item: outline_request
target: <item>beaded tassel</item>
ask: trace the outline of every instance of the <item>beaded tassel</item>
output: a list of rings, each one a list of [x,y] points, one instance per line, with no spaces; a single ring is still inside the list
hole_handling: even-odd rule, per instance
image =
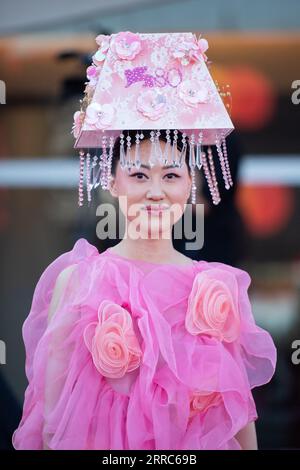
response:
[[[196,164],[199,170],[201,169],[202,165],[202,161],[201,157],[202,155],[202,144],[203,134],[201,130],[199,133],[198,141],[196,149]]]
[[[137,169],[139,169],[141,165],[140,154],[140,135],[137,131],[136,137],[135,148],[135,157],[134,164]]]
[[[151,148],[150,152],[149,163],[150,167],[152,167],[155,165],[156,161],[156,149],[155,136],[155,132],[153,131],[151,131],[150,134]]]
[[[191,200],[192,204],[196,204],[196,191],[197,187],[196,186],[195,169],[193,168],[191,169],[192,183],[191,196]]]
[[[187,146],[186,139],[186,133],[183,132],[182,137],[182,149],[180,153],[179,164],[180,169],[185,161],[186,157]]]
[[[226,140],[224,134],[225,133],[221,133],[221,141],[223,148],[223,152],[227,176],[230,186],[233,186],[233,183],[230,170],[228,158],[227,151]]]
[[[171,151],[171,144],[170,131],[168,128],[166,131],[166,140],[167,140],[165,144],[163,156],[163,164],[166,165],[171,162],[169,160],[169,159]]]
[[[126,160],[126,165],[129,171],[132,167],[133,166],[133,162],[131,158],[131,137],[128,135],[126,138],[127,143]]]
[[[106,147],[107,143],[106,136],[103,136],[102,141],[102,153],[100,157],[100,167],[101,171],[100,176],[100,182],[102,189],[106,189],[106,178],[107,158],[107,151]]]
[[[216,206],[220,201],[221,200],[218,188],[218,183],[216,177],[214,164],[212,150],[210,146],[208,148],[208,157],[212,182],[213,194],[213,202]]]
[[[98,187],[99,185],[100,167],[98,167],[98,156],[95,154],[93,158],[92,167],[92,187],[93,189]]]
[[[110,185],[111,176],[112,160],[113,156],[114,138],[112,137],[110,137],[109,142],[109,155],[107,163],[107,169],[106,176],[107,174],[106,184],[106,188],[109,189]]]
[[[120,133],[120,165],[122,169],[124,169],[126,165],[126,159],[124,145],[124,134],[122,133]]]
[[[191,169],[194,169],[196,163],[195,162],[195,138],[194,134],[191,134],[190,142],[189,155],[189,165]]]
[[[177,153],[178,155],[177,146],[177,138],[178,131],[175,129],[173,132],[173,136],[172,153],[172,165],[174,166],[178,166],[178,158]]]
[[[91,178],[90,170],[91,170],[90,166],[91,156],[89,152],[89,150],[86,155],[86,180],[87,194],[88,204],[90,204],[91,200],[91,191],[90,176]]]
[[[222,171],[223,179],[225,183],[225,188],[228,189],[230,188],[230,185],[228,180],[227,171],[225,163],[224,158],[220,144],[220,143],[217,137],[216,136],[215,142],[219,158],[221,166]]]
[[[84,155],[85,155],[83,150],[81,150],[79,151],[80,161],[80,171],[79,182],[78,201],[78,205],[81,206],[83,205],[84,196],[83,193],[83,188],[84,170],[84,162],[85,164]]]
[[[160,143],[159,137],[161,133],[160,134],[160,130],[157,130],[155,138],[156,157],[156,159],[161,165],[163,162],[163,155]]]
[[[215,198],[214,195],[214,188],[212,178],[208,165],[205,152],[202,152],[202,160],[205,178],[206,178],[211,196],[214,203]]]

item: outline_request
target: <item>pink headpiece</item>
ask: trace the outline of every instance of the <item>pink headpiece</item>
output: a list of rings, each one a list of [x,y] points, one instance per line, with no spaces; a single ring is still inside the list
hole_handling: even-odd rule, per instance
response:
[[[202,38],[197,39],[194,33],[139,34],[126,31],[117,34],[96,36],[96,41],[99,47],[93,58],[93,64],[87,68],[87,79],[84,98],[81,102],[81,109],[74,114],[73,134],[76,139],[74,147],[79,149],[80,162],[79,205],[83,206],[83,181],[86,181],[88,202],[91,202],[91,190],[101,185],[102,189],[108,189],[111,175],[111,164],[115,139],[120,135],[120,164],[122,168],[140,167],[140,141],[143,137],[143,130],[151,130],[151,150],[149,160],[150,165],[155,163],[181,165],[185,160],[187,148],[189,144],[189,164],[193,178],[192,193],[192,203],[196,202],[195,168],[203,168],[214,204],[218,204],[221,200],[218,188],[212,154],[211,145],[216,145],[226,190],[233,186],[227,155],[225,138],[234,128],[220,95],[206,65],[208,42]],[[166,130],[166,141],[164,150],[157,144],[161,130]],[[176,152],[178,130],[182,131],[182,144],[180,153]],[[136,130],[135,142],[131,142],[131,137],[126,135],[126,130]],[[97,148],[101,148],[101,156],[97,156]],[[207,152],[203,151],[203,145],[207,145]],[[134,155],[131,148],[136,143]]]

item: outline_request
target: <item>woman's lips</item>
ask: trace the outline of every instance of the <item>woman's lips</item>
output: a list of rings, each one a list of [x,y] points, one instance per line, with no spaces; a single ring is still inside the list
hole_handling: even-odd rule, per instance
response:
[[[149,205],[141,208],[144,210],[147,210],[147,212],[154,213],[160,213],[164,211],[169,209],[169,206],[159,205]]]

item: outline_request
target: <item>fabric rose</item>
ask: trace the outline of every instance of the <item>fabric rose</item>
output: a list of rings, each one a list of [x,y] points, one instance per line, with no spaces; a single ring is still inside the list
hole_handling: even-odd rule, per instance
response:
[[[84,113],[80,111],[76,111],[74,114],[73,119],[73,126],[71,132],[72,132],[74,137],[77,138],[79,135],[81,128],[84,116]]]
[[[176,44],[172,54],[175,58],[180,60],[181,64],[184,66],[188,65],[190,62],[202,60],[201,59],[202,56],[206,62],[207,61],[207,57],[204,52],[208,49],[208,43],[206,39],[202,38],[197,41],[195,40],[185,40],[181,41]]]
[[[101,104],[94,102],[89,105],[86,109],[86,118],[85,123],[90,126],[96,129],[104,129],[112,123],[115,114],[114,107],[110,104]]]
[[[97,84],[97,80],[99,75],[100,69],[101,68],[94,66],[96,65],[92,65],[88,67],[86,72],[87,76],[87,78],[89,81],[89,85],[93,87]]]
[[[235,276],[229,273],[219,269],[213,269],[197,274],[194,280],[192,289],[188,299],[188,304],[187,313],[185,319],[185,326],[188,332],[194,335],[205,334],[216,338],[225,342],[232,342],[236,340],[240,332],[240,317],[238,307],[238,286]]]
[[[196,107],[200,103],[207,103],[209,100],[209,94],[207,84],[208,83],[204,81],[191,79],[192,80],[186,80],[180,83],[177,88],[177,92],[180,99],[187,105],[192,107]]]
[[[166,113],[167,109],[166,96],[155,90],[148,90],[146,91],[142,91],[139,95],[137,99],[137,110],[143,114],[143,115],[152,120],[156,120],[162,117]]]
[[[130,372],[138,368],[141,360],[142,352],[133,328],[132,319],[128,311],[119,305],[107,300],[103,300],[98,309],[98,322],[89,323],[84,331],[84,341],[89,351],[91,352],[94,364],[97,369],[104,377],[117,378],[123,377],[128,372]]]
[[[110,38],[104,35],[97,35],[96,40],[97,44],[100,46],[96,53],[93,56],[93,61],[96,66],[100,66],[105,59],[109,48],[109,44]]]
[[[209,48],[208,41],[204,38],[199,38],[198,43],[199,50],[203,57],[206,62],[208,58],[205,53],[208,48]]]
[[[218,392],[203,392],[195,390],[190,395],[190,412],[189,417],[191,418],[200,412],[205,413],[211,406],[216,406],[222,402],[222,395]]]
[[[136,34],[126,31],[128,32],[121,32],[115,35],[115,36],[112,40],[111,45],[111,49],[118,57],[122,59],[133,60],[136,56],[142,49],[142,43],[140,37]]]

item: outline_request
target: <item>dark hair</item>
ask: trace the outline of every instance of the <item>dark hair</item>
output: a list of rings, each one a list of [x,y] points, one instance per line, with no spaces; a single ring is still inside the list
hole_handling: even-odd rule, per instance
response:
[[[151,130],[144,130],[140,131],[134,130],[123,130],[124,138],[124,148],[126,151],[126,137],[129,136],[131,137],[131,149],[135,145],[137,132],[143,133],[144,137],[140,142],[142,142],[146,140],[150,140],[151,135],[150,134]],[[120,158],[120,137],[118,137],[114,143],[112,159],[111,169],[111,173],[114,177],[115,175],[117,163]],[[180,152],[183,146],[182,141],[182,136],[183,136],[182,132],[178,130],[177,139],[177,148]],[[160,134],[159,139],[165,142],[167,142],[166,134],[166,130],[160,130]],[[189,145],[187,145],[186,158],[186,163],[188,168],[189,174],[191,174],[191,170],[188,164],[189,158]],[[172,146],[173,140],[173,131],[170,131],[170,142]],[[188,144],[188,137],[186,137],[186,141]]]

